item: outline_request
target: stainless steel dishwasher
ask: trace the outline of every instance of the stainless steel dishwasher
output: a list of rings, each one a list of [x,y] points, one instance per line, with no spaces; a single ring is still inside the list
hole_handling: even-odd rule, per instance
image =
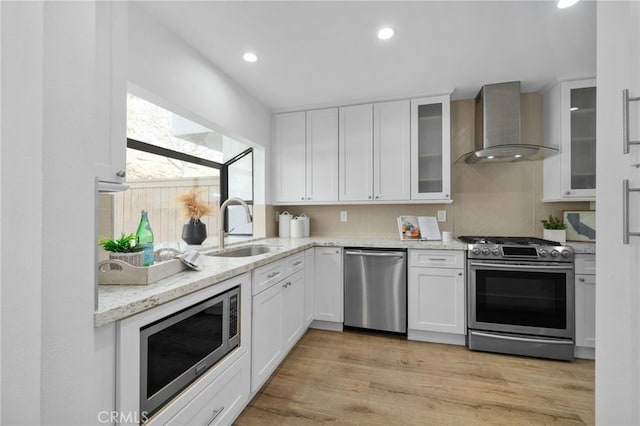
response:
[[[346,248],[344,252],[344,325],[348,327],[354,327],[401,333],[406,333],[407,327],[407,293],[406,250]]]

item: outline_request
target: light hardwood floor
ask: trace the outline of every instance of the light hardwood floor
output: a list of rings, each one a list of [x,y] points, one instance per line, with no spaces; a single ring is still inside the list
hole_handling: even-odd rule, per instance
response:
[[[304,336],[236,421],[237,426],[266,425],[305,425],[322,424],[345,425],[497,425],[594,424],[594,362],[587,360],[566,362],[469,351],[465,347],[409,341],[399,337],[355,332],[340,333],[310,329]]]

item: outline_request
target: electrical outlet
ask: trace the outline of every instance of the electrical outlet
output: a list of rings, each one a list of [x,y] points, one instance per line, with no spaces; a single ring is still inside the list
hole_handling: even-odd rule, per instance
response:
[[[438,210],[437,214],[437,218],[438,222],[446,222],[446,211],[444,210]]]
[[[348,220],[348,216],[347,211],[340,211],[340,222],[347,222]]]

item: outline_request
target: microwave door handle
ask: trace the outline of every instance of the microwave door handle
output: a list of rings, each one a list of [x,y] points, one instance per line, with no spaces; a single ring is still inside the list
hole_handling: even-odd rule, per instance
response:
[[[568,265],[537,265],[507,264],[482,263],[478,262],[471,262],[469,265],[477,267],[484,267],[498,269],[516,269],[523,270],[521,269],[550,270],[572,270],[572,266]]]

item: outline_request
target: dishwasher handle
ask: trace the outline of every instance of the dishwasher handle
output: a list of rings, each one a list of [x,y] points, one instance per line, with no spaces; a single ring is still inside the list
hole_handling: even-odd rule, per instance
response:
[[[377,257],[385,257],[404,258],[406,253],[397,251],[395,252],[373,251],[356,250],[345,250],[344,255],[356,256]]]

